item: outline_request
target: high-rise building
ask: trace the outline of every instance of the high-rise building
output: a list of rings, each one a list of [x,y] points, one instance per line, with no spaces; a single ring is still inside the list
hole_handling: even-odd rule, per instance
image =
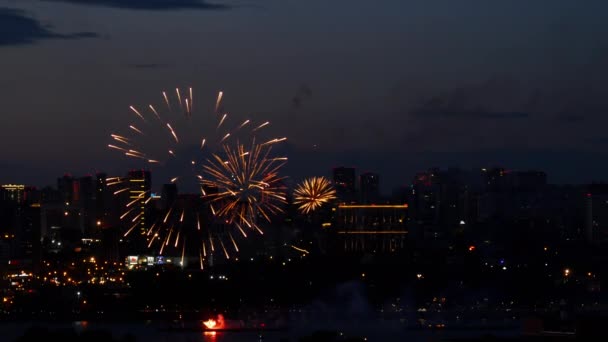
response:
[[[427,172],[420,172],[416,174],[413,180],[409,197],[408,202],[411,214],[413,224],[423,230],[433,227],[434,230],[439,223],[439,217],[440,191],[436,176],[436,170],[430,170]]]
[[[367,172],[360,175],[360,188],[361,202],[364,204],[378,203],[379,199],[379,175],[375,173]]]
[[[444,170],[433,168],[423,172],[417,173],[412,183],[408,201],[411,210],[412,230],[419,236],[423,236],[436,238],[448,233],[462,230],[475,214],[474,199],[472,195],[472,189],[477,187],[475,184],[480,182],[473,173],[454,168]]]
[[[539,190],[547,185],[547,176],[545,172],[532,170],[526,171],[515,171],[502,168],[483,168],[481,171],[481,176],[483,180],[483,184],[486,191],[494,192],[499,191],[530,191]]]
[[[74,199],[74,187],[78,188],[78,185],[74,185],[74,178],[70,174],[66,174],[62,177],[57,179],[57,189],[59,193],[60,200],[66,203],[72,203]]]
[[[21,206],[18,203],[12,200],[8,200],[0,199],[0,260],[5,266],[12,255],[15,247],[16,220],[17,216],[16,214]]]
[[[96,184],[93,179],[94,178],[90,175],[79,178],[79,188],[80,192],[79,199],[83,208],[89,208],[93,207],[93,204],[95,197]]]
[[[96,177],[95,188],[95,205],[96,225],[103,226],[109,223],[110,208],[111,200],[111,195],[108,189],[107,182],[107,175],[104,173],[97,173]]]
[[[174,183],[168,183],[170,184],[165,184],[162,186],[161,197],[161,209],[163,210],[167,210],[174,204],[178,197],[178,192],[177,185]]]
[[[65,217],[66,219],[62,228],[77,229],[83,234],[89,236],[96,224],[97,218],[95,213],[96,205],[95,201],[96,195],[96,185],[91,174],[83,177],[76,178],[69,174],[66,174],[57,180],[58,203],[65,205]],[[45,202],[47,208],[50,208],[50,202],[57,200],[48,198],[49,190],[44,190],[42,194],[42,202]]]
[[[151,195],[151,175],[149,171],[145,170],[131,170],[128,174],[129,202],[137,200],[134,209],[136,221],[138,222],[139,230],[142,233],[146,231],[146,226],[149,222],[147,200]]]
[[[531,191],[540,190],[544,188],[547,184],[547,176],[545,172],[539,171],[529,170],[531,171],[521,171],[511,172],[510,174],[513,179],[512,182],[513,187],[520,191]]]
[[[544,201],[539,200],[540,197],[547,188],[547,177],[545,173],[540,171],[516,171],[499,168],[484,169],[481,169],[482,188],[478,201],[478,211],[477,220],[480,221],[512,219],[524,216],[529,217],[531,211],[540,210]]]
[[[356,190],[355,186],[356,182],[356,173],[355,168],[343,167],[338,167],[333,169],[333,177],[334,185],[336,189],[336,194],[339,201],[343,203],[350,203],[355,201],[356,197]]]
[[[46,186],[40,190],[40,203],[52,203],[61,202],[59,191],[51,186]]]
[[[41,220],[39,203],[32,204],[26,203],[25,199],[21,197],[23,194],[22,190],[28,187],[12,186],[0,188],[2,192],[9,191],[6,197],[0,198],[0,262],[6,263],[9,259],[17,259],[19,263],[31,264],[39,262],[40,256],[40,226]]]
[[[96,224],[95,205],[96,185],[91,174],[83,177],[78,180],[79,188],[78,205],[80,209],[80,214],[82,230],[86,236],[91,234]]]
[[[24,190],[24,203],[30,204],[34,204],[38,203],[38,205],[41,201],[41,191],[37,188],[34,186],[26,186]]]
[[[589,186],[586,196],[585,207],[585,238],[588,242],[593,243],[602,242],[608,240],[608,184],[596,183]]]
[[[41,211],[39,204],[35,204],[22,206],[18,212],[16,232],[15,237],[17,245],[16,256],[23,259],[31,261],[34,268],[36,268],[41,259],[41,215],[40,217]]]

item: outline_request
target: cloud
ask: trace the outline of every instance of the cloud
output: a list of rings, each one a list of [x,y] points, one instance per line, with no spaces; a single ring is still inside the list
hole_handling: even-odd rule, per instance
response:
[[[30,17],[22,10],[6,8],[0,8],[0,46],[22,45],[33,44],[40,40],[51,39],[74,39],[98,37],[97,33],[87,32],[82,32],[67,34],[61,34],[52,32],[49,27],[45,26],[35,19]]]
[[[302,105],[303,101],[305,101],[311,98],[312,98],[312,90],[308,85],[304,84],[302,84],[297,90],[291,101],[292,103],[292,107],[295,108],[300,108]]]
[[[385,120],[392,120],[392,127],[403,127],[403,133],[396,137],[397,143],[406,144],[419,151],[439,151],[448,146],[453,149],[469,150],[473,151],[482,148],[522,147],[527,146],[538,148],[557,147],[581,147],[578,139],[564,139],[565,136],[575,137],[587,122],[586,117],[591,113],[598,113],[601,106],[600,96],[593,96],[586,88],[576,91],[555,82],[550,82],[540,79],[533,82],[510,75],[502,75],[463,84],[458,81],[442,89],[430,88],[418,92],[397,104],[400,108]],[[585,106],[593,97],[597,98],[592,106]],[[581,121],[581,116],[586,118]]]
[[[125,9],[138,10],[169,10],[188,9],[211,10],[219,10],[230,9],[231,7],[227,5],[209,3],[203,0],[43,0],[48,1],[64,2],[83,5],[101,6]]]
[[[457,88],[450,91],[424,98],[409,111],[413,116],[422,119],[444,118],[465,119],[526,119],[532,116],[530,110],[534,109],[540,95],[536,91],[530,95],[521,93],[519,83],[510,79],[498,78],[493,78],[481,83]]]
[[[486,110],[481,108],[475,109],[463,109],[444,107],[438,106],[440,107],[426,108],[419,108],[411,113],[427,118],[436,117],[462,118],[481,119],[525,119],[530,117],[530,113],[520,112],[495,112]]]

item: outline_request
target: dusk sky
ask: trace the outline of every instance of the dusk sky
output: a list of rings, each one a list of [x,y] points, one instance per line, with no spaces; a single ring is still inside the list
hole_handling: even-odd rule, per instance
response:
[[[217,91],[224,90],[224,105],[231,114],[250,115],[271,121],[270,134],[288,137],[286,174],[297,180],[305,175],[329,175],[331,167],[343,165],[380,173],[384,192],[410,181],[415,172],[431,167],[462,167],[501,166],[517,169],[541,169],[548,173],[550,183],[608,181],[608,20],[608,2],[599,0],[474,1],[346,0],[243,0],[239,1],[151,0],[0,0],[0,93],[2,133],[0,137],[0,183],[21,182],[41,186],[55,183],[55,178],[68,171],[76,176],[100,170],[124,174],[125,159],[107,148],[109,134],[129,125],[133,118],[128,106],[159,102],[162,90],[193,86],[202,116],[206,106],[211,116]]]

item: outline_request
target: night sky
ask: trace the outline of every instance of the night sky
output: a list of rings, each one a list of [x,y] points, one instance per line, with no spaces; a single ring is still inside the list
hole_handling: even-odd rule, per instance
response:
[[[331,167],[343,165],[380,173],[384,192],[409,182],[415,172],[431,167],[460,167],[503,166],[515,169],[543,169],[552,183],[580,183],[608,179],[608,20],[608,2],[600,0],[473,1],[345,0],[243,0],[239,1],[151,0],[0,0],[0,123],[0,183],[23,182],[40,186],[54,183],[56,177],[68,171],[77,176],[100,170],[124,174],[126,160],[107,148],[109,134],[133,121],[127,107],[159,100],[160,90],[194,86],[199,105],[212,110],[216,93],[223,89],[226,109],[232,113],[248,113],[272,121],[271,133],[289,138],[286,150],[290,160],[285,173],[297,180],[305,175],[329,175]]]

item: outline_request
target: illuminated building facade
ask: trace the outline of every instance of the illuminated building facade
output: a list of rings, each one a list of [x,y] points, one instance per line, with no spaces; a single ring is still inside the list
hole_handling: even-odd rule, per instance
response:
[[[404,248],[408,232],[406,225],[408,204],[386,205],[346,205],[342,204],[336,208],[335,224],[333,224],[332,231],[337,234],[338,241],[343,245],[345,251],[380,253],[383,252],[394,252]]]
[[[146,224],[149,224],[148,219],[148,203],[147,199],[150,197],[151,185],[151,175],[149,171],[145,170],[131,170],[128,174],[129,201],[139,199],[135,205],[138,207],[134,210],[138,212],[136,216],[140,233],[145,233],[146,229]]]
[[[10,201],[18,203],[23,203],[25,199],[25,189],[26,189],[25,185],[17,184],[5,184],[0,186],[1,190],[1,199],[3,200]]]

